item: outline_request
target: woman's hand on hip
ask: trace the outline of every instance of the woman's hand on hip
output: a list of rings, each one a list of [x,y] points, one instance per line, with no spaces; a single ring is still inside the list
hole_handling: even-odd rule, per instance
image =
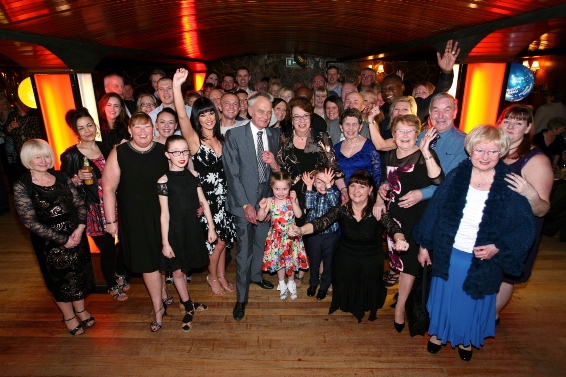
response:
[[[498,253],[499,249],[493,244],[489,244],[489,245],[482,246],[478,246],[474,247],[473,251],[476,258],[480,258],[482,260],[488,260]]]

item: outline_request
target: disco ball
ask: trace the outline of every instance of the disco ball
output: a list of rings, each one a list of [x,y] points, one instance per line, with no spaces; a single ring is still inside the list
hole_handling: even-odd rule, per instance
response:
[[[533,89],[534,83],[534,76],[530,69],[521,64],[513,62],[511,64],[506,91],[505,100],[509,102],[514,102],[521,101],[529,95]]]

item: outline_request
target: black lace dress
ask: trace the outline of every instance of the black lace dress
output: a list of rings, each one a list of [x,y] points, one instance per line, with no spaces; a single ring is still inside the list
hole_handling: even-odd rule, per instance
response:
[[[157,189],[158,195],[167,197],[170,217],[168,239],[175,256],[170,259],[161,254],[161,269],[165,271],[173,271],[177,270],[188,271],[192,268],[199,268],[209,264],[209,258],[205,243],[206,237],[197,215],[197,210],[200,205],[196,189],[200,186],[198,178],[187,169],[180,171],[169,171],[165,174],[169,180],[165,183],[157,183]]]
[[[334,255],[332,280],[333,286],[332,300],[329,315],[338,309],[352,313],[360,322],[366,311],[370,311],[369,320],[373,322],[377,317],[377,310],[383,307],[386,297],[387,291],[382,278],[383,272],[384,258],[381,235],[384,226],[392,237],[394,233],[402,233],[401,228],[385,214],[379,222],[370,214],[358,222],[349,212],[345,204],[333,208],[323,216],[312,221],[315,234],[331,226],[334,222],[338,221],[341,231],[336,251]]]
[[[70,302],[83,299],[94,287],[94,275],[88,243],[84,231],[81,243],[74,248],[68,249],[63,247],[67,242],[69,237],[78,226],[86,223],[86,207],[76,188],[65,174],[53,171],[52,173],[56,178],[55,184],[47,187],[37,185],[32,183],[29,171],[14,184],[14,199],[16,208],[25,226],[30,229],[32,243],[46,286],[57,302]]]

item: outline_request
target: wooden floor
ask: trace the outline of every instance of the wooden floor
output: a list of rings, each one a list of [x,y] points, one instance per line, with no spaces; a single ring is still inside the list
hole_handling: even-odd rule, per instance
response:
[[[358,323],[351,315],[339,312],[328,316],[329,298],[321,302],[306,296],[306,286],[300,287],[298,300],[281,302],[276,291],[267,291],[252,286],[246,316],[241,322],[234,321],[231,315],[236,293],[220,297],[212,294],[205,281],[205,274],[196,274],[189,286],[193,299],[207,303],[211,309],[197,315],[191,332],[183,332],[180,326],[181,316],[177,308],[178,296],[164,321],[164,328],[157,333],[150,333],[151,305],[141,279],[134,279],[128,301],[116,302],[107,294],[92,294],[87,299],[87,308],[96,318],[96,326],[80,336],[71,337],[60,320],[61,315],[44,286],[27,234],[11,213],[0,217],[0,376],[322,376],[543,376],[566,376],[566,243],[560,243],[557,238],[544,238],[530,283],[518,286],[512,302],[503,315],[495,338],[488,339],[481,350],[475,350],[471,362],[462,362],[453,348],[445,347],[436,356],[426,353],[426,337],[411,338],[406,330],[399,334],[393,328],[393,309],[389,308],[397,286],[390,289],[385,308],[379,311],[377,321]],[[228,269],[228,278],[234,282],[235,272],[233,262]]]

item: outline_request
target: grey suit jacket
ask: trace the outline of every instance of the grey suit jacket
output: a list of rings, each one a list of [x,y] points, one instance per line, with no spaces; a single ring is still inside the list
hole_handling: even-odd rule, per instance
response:
[[[227,181],[228,189],[226,206],[228,211],[234,215],[244,217],[243,205],[248,204],[254,205],[257,209],[258,202],[269,192],[260,192],[256,152],[250,122],[245,125],[228,130],[225,136],[222,159]],[[268,150],[276,155],[279,149],[280,143],[280,129],[266,128],[265,130],[268,141]],[[268,183],[272,171],[268,168]]]

